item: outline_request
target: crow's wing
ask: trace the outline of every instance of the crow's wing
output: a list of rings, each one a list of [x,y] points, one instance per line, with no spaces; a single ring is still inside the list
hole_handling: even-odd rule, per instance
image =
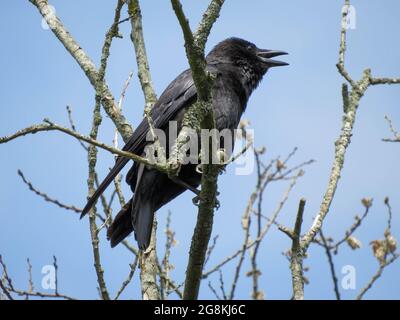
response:
[[[197,93],[190,70],[186,70],[177,77],[165,90],[153,107],[150,114],[153,120],[155,128],[162,128],[172,119],[177,112],[191,104],[193,100],[197,98]],[[81,214],[81,218],[86,214],[104,191],[130,159],[122,157],[119,157],[116,161],[116,163],[109,173],[88,201]],[[148,130],[148,122],[144,118],[122,150],[137,154],[141,154],[146,144],[146,137]]]

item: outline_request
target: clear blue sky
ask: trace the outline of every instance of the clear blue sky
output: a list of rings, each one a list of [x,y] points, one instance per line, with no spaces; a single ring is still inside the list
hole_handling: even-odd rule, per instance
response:
[[[290,67],[273,69],[250,99],[245,117],[251,121],[257,146],[266,145],[268,159],[289,153],[296,145],[299,150],[293,164],[313,158],[318,161],[307,169],[306,176],[300,180],[281,216],[281,222],[292,226],[299,198],[307,198],[305,226],[309,226],[318,209],[326,185],[333,156],[334,142],[339,132],[341,121],[341,79],[336,70],[342,1],[254,1],[227,1],[209,39],[208,49],[224,38],[238,36],[252,41],[260,47],[285,50],[291,54],[285,58]],[[36,186],[63,201],[81,207],[86,203],[87,156],[76,141],[59,133],[33,135],[0,146],[1,169],[0,216],[0,250],[17,287],[27,287],[26,257],[31,258],[36,286],[40,289],[42,265],[51,264],[53,253],[59,259],[60,291],[82,298],[97,298],[96,281],[92,260],[88,221],[45,202],[29,191],[16,174],[20,168]],[[42,30],[39,12],[27,1],[0,1],[0,25],[2,44],[0,64],[1,105],[0,110],[0,137],[48,117],[58,123],[67,124],[65,105],[71,105],[79,132],[88,133],[95,94],[81,70],[50,31]],[[341,291],[344,298],[353,298],[379,267],[368,244],[372,240],[382,238],[386,220],[383,198],[389,195],[394,211],[393,233],[399,239],[400,203],[399,190],[400,172],[399,167],[400,145],[383,143],[380,139],[390,134],[383,115],[389,115],[400,128],[400,86],[370,88],[362,101],[338,191],[325,225],[325,233],[338,238],[352,224],[354,215],[362,213],[361,197],[374,197],[374,206],[364,225],[356,234],[364,246],[355,252],[345,247],[336,258],[337,273],[345,265],[354,265],[357,271],[356,290]],[[398,39],[400,4],[397,0],[367,1],[354,0],[357,13],[357,29],[349,31],[347,65],[351,74],[357,79],[365,67],[371,67],[375,76],[400,76],[400,47]],[[187,67],[182,36],[169,1],[142,1],[144,31],[154,85],[159,94],[178,73]],[[255,176],[236,176],[229,170],[219,181],[221,208],[216,212],[214,234],[221,234],[210,267],[222,257],[235,251],[242,242],[241,216],[255,184]],[[67,1],[53,0],[52,4],[71,33],[98,65],[104,35],[112,20],[115,1]],[[261,286],[268,299],[288,299],[291,294],[290,275],[287,260],[280,254],[291,246],[285,235],[273,229],[261,247]],[[183,279],[191,234],[195,220],[195,209],[191,203],[192,195],[186,194],[160,210],[158,237],[163,241],[163,227],[167,210],[173,211],[173,226],[179,242],[172,255],[175,268],[172,275],[179,283]],[[129,72],[136,71],[133,48],[129,38],[129,23],[120,26],[125,39],[114,41],[107,78],[113,92],[117,97]],[[311,248],[306,265],[311,268],[307,275],[311,282],[306,288],[306,298],[330,299],[334,297],[325,254],[318,248]],[[101,249],[106,278],[111,292],[115,292],[127,275],[132,258],[122,246],[110,250],[103,231]],[[389,267],[366,298],[399,298],[400,271],[398,263]],[[136,76],[128,90],[124,106],[126,115],[135,126],[141,119],[143,99]],[[206,1],[182,1],[193,27],[200,20]],[[284,185],[278,184],[266,192],[263,212],[270,213],[280,199]],[[99,151],[99,177],[104,177],[114,160],[111,154]],[[251,279],[243,277],[239,283],[237,298],[250,298]],[[113,127],[105,116],[99,139],[111,143]],[[123,298],[139,298],[138,275]],[[213,298],[205,282],[200,297]],[[226,269],[226,274],[232,274],[233,264]]]

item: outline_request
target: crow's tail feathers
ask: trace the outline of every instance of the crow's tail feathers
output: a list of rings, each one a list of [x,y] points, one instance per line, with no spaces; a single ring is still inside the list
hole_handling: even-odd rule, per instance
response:
[[[83,210],[82,211],[80,218],[82,219],[89,211],[104,191],[117,175],[123,168],[129,160],[128,158],[124,158],[120,157],[121,158],[118,158],[116,163],[114,167],[111,169],[109,173],[99,186],[97,189],[88,201]]]
[[[135,236],[140,250],[146,250],[150,243],[154,214],[154,210],[150,200],[144,199],[137,193],[134,198],[129,201],[121,210],[117,215],[107,232],[107,237],[111,244],[111,247],[114,247],[127,237],[132,231],[135,231]]]
[[[154,210],[151,199],[144,199],[138,194],[136,194],[135,197],[136,198],[133,204],[132,220],[135,233],[135,237],[138,244],[139,250],[146,250],[150,243],[151,234],[152,230],[154,214]]]

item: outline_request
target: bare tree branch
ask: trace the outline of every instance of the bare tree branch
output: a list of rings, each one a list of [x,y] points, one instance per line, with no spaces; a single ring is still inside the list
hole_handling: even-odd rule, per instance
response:
[[[371,77],[370,80],[370,84],[373,85],[390,84],[388,85],[395,84],[400,84],[400,78],[377,78]]]
[[[114,299],[115,300],[117,300],[132,280],[134,274],[137,268],[139,257],[139,255],[136,255],[133,263],[131,264],[130,265],[130,271],[126,279],[121,286],[116,295]]]
[[[118,110],[121,114],[122,110],[122,107],[128,87],[133,76],[133,72],[131,71],[128,76],[128,77],[125,82],[121,93],[118,102]],[[115,132],[113,142],[114,147],[117,148],[118,148],[118,130],[119,129],[115,128]]]
[[[178,170],[181,166],[184,153],[181,149],[184,144],[191,129],[211,129],[215,127],[214,113],[212,108],[211,91],[212,77],[205,71],[206,64],[204,52],[205,44],[210,31],[219,14],[224,1],[213,1],[207,10],[198,29],[195,37],[192,32],[188,21],[183,11],[182,6],[179,0],[171,0],[173,9],[181,27],[185,42],[186,53],[192,74],[193,79],[197,90],[197,102],[189,108],[184,117],[182,128],[178,136],[174,149],[171,153],[171,157],[170,166]],[[199,291],[203,267],[209,241],[211,236],[213,220],[214,208],[216,204],[217,178],[219,171],[219,167],[211,164],[203,165],[201,184],[200,202],[199,207],[197,221],[191,244],[185,282],[184,299],[189,300],[197,299]],[[211,144],[216,139],[215,135],[207,142]],[[211,156],[203,154],[201,159],[206,159]]]
[[[127,0],[128,8],[128,12],[130,16],[131,26],[132,26],[131,39],[134,45],[136,55],[136,59],[138,68],[138,74],[142,89],[145,99],[145,109],[150,108],[153,106],[157,99],[157,97],[152,85],[150,70],[146,51],[144,38],[143,36],[142,19],[140,6],[138,0]]]
[[[78,132],[77,131],[72,115],[72,110],[70,106],[66,106],[67,111],[68,115],[68,117],[71,129],[76,132]],[[88,151],[88,147],[80,140],[78,140],[78,141],[82,147],[86,152]]]
[[[300,300],[304,299],[304,287],[303,266],[303,262],[304,252],[300,242],[301,232],[301,228],[303,220],[304,211],[306,200],[302,198],[299,203],[299,206],[295,224],[292,234],[293,234],[292,243],[291,254],[290,267],[292,274],[293,296],[294,300]]]
[[[24,136],[28,134],[34,134],[38,132],[49,131],[60,131],[78,139],[86,142],[90,144],[103,149],[117,155],[124,157],[130,158],[136,162],[145,164],[158,170],[162,172],[168,173],[169,172],[168,168],[164,165],[155,163],[152,161],[129,152],[126,152],[115,148],[98,141],[90,137],[84,136],[68,128],[60,126],[52,122],[48,119],[44,119],[45,123],[31,126],[18,131],[15,133],[9,136],[0,137],[0,144],[6,143],[15,139],[19,137]]]

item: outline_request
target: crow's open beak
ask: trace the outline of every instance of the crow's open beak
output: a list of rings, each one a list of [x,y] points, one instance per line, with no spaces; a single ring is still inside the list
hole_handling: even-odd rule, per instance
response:
[[[268,50],[260,49],[257,53],[257,55],[261,61],[267,64],[271,67],[280,66],[284,66],[289,65],[288,63],[276,60],[270,59],[277,56],[285,55],[289,54],[287,52],[275,50]]]

